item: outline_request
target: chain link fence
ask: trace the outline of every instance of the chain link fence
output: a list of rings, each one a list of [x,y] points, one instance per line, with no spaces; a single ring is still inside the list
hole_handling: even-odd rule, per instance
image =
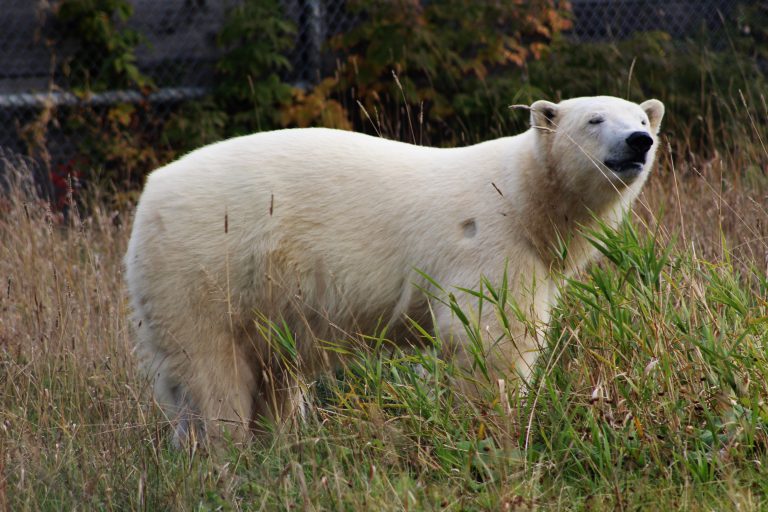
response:
[[[24,154],[28,153],[29,126],[47,106],[71,106],[86,100],[95,107],[124,102],[150,102],[160,115],[168,113],[181,102],[203,96],[212,85],[214,66],[220,54],[216,41],[228,10],[238,0],[131,0],[134,10],[128,25],[141,34],[144,40],[137,52],[138,65],[142,72],[152,78],[157,87],[148,97],[136,91],[109,91],[96,94],[84,100],[58,87],[57,64],[69,49],[49,43],[47,34],[51,5],[47,0],[0,0],[0,64],[0,147],[5,154]],[[570,37],[588,42],[623,39],[638,31],[660,30],[680,38],[703,27],[718,27],[732,14],[737,0],[571,0],[573,21]],[[296,26],[296,42],[289,56],[293,69],[285,78],[300,86],[315,83],[322,70],[334,65],[323,50],[328,37],[353,25],[356,17],[346,10],[344,0],[282,0],[284,11]],[[69,159],[78,152],[78,139],[56,132],[56,122],[50,123],[46,141],[49,163]]]
[[[654,31],[663,31],[677,38],[692,34],[701,29],[713,30],[721,27],[726,19],[731,16],[737,4],[735,0],[616,0],[571,0],[574,25],[571,36],[583,41],[605,41],[625,38],[637,32]]]

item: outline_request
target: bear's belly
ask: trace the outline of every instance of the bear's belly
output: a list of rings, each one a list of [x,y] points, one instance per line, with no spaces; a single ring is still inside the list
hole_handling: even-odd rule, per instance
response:
[[[344,257],[340,255],[332,261],[308,248],[295,253],[286,250],[283,245],[264,254],[258,254],[237,263],[234,276],[230,274],[231,282],[246,284],[231,290],[238,300],[240,317],[250,322],[268,322],[281,325],[290,325],[296,335],[328,341],[341,340],[350,336],[385,334],[386,338],[401,344],[418,344],[420,340],[408,330],[407,318],[422,322],[428,327],[430,316],[427,296],[418,287],[418,275],[399,259],[360,255]]]

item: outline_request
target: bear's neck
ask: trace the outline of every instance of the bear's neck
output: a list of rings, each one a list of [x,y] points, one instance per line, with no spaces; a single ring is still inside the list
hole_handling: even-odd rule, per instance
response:
[[[573,191],[563,181],[560,173],[549,164],[540,162],[532,152],[530,156],[535,165],[523,166],[526,170],[518,175],[521,202],[516,216],[517,228],[527,240],[530,247],[548,269],[572,274],[582,268],[594,256],[595,250],[584,236],[584,232],[596,227],[597,219],[611,226],[617,226],[629,203],[629,198],[613,189],[609,191],[601,191],[599,185],[587,191]]]

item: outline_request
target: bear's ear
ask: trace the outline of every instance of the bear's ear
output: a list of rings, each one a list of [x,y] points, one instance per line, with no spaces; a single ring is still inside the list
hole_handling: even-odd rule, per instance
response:
[[[665,112],[664,104],[661,101],[654,99],[646,100],[640,105],[647,115],[649,119],[652,132],[656,135],[659,131],[661,122]]]
[[[557,124],[558,105],[554,103],[544,100],[539,100],[530,105],[530,118],[531,126],[535,128],[554,129]]]

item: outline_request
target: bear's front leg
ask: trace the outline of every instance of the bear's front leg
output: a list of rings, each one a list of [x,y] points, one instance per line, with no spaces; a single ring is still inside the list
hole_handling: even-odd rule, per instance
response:
[[[443,344],[443,357],[451,357],[465,374],[458,384],[463,392],[472,397],[482,396],[482,389],[497,389],[499,379],[505,380],[510,389],[517,385],[525,385],[531,374],[533,366],[541,349],[540,337],[543,329],[528,325],[516,319],[510,311],[504,311],[510,328],[506,328],[500,318],[501,312],[493,305],[488,304],[487,309],[480,314],[469,309],[466,305],[460,306],[464,319],[460,318],[448,305],[442,304],[435,308],[435,329]]]

